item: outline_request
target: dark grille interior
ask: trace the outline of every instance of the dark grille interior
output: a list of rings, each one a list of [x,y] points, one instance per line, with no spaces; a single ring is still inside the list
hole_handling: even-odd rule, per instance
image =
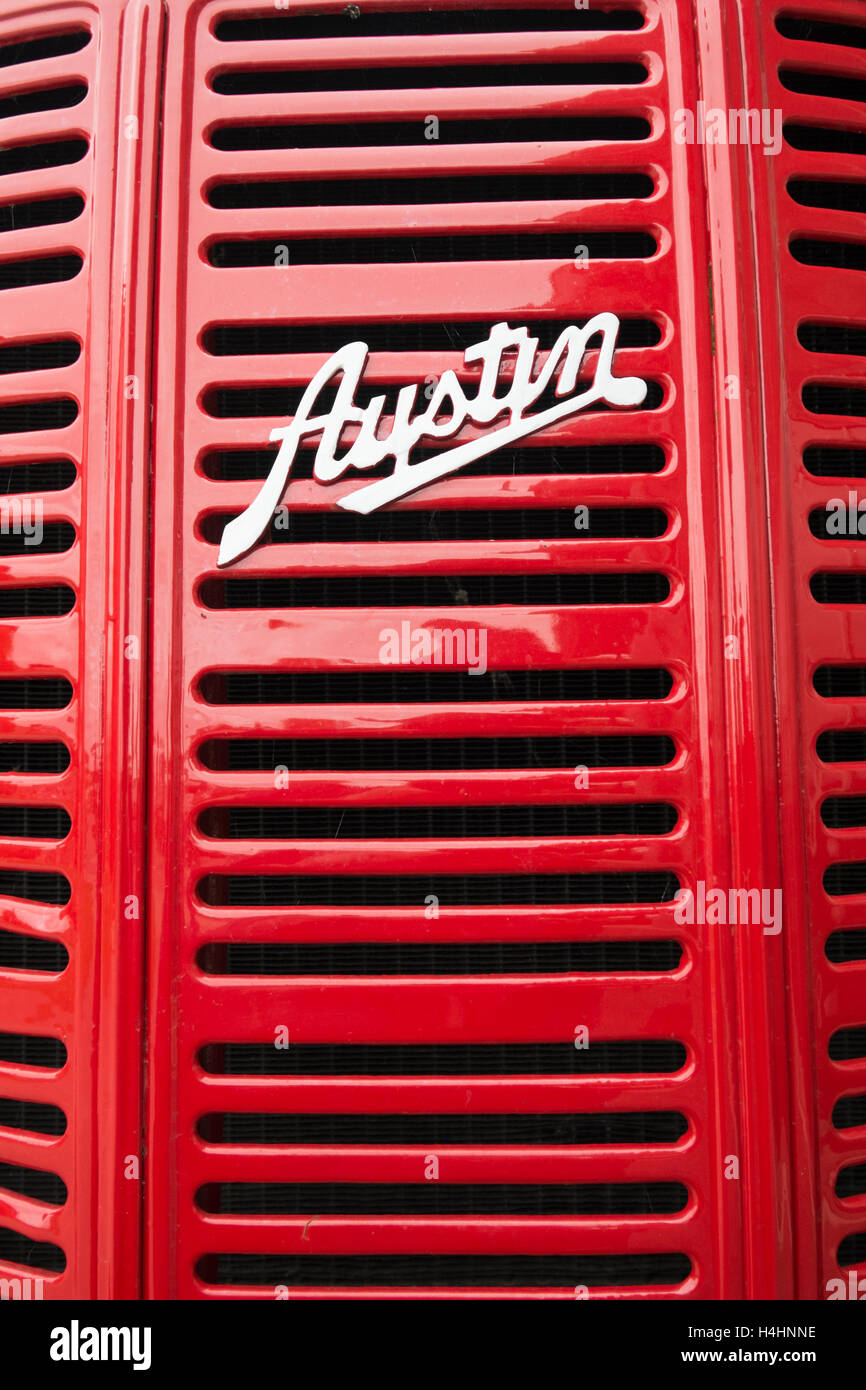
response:
[[[201,880],[198,890],[204,903],[242,907],[271,906],[416,906],[431,895],[448,907],[543,905],[661,902],[672,901],[680,883],[674,874],[660,871],[634,873],[487,875],[390,875],[372,876],[210,875]]]
[[[828,959],[832,962],[838,964],[858,961],[866,959],[866,929],[861,928],[833,932],[829,937],[825,945],[825,951]]]
[[[207,1184],[197,1192],[197,1204],[204,1212],[227,1215],[309,1214],[322,1215],[384,1215],[398,1218],[402,1215],[526,1215],[530,1216],[671,1214],[683,1210],[689,1198],[685,1185],[676,1182],[603,1184],[462,1184],[424,1181],[416,1183],[237,1183]]]
[[[271,543],[317,544],[322,543],[441,542],[475,540],[501,540],[638,538],[659,537],[669,525],[665,513],[658,508],[589,508],[578,517],[573,510],[524,509],[473,510],[406,510],[374,512],[367,515],[339,511],[297,512],[275,518],[264,539]],[[200,524],[204,540],[218,544],[225,526],[236,513],[213,513]],[[0,520],[4,513],[0,502]]]
[[[64,223],[75,220],[84,210],[84,201],[78,194],[70,194],[59,197],[37,199],[19,202],[6,202],[0,206],[0,233],[35,227]]]
[[[795,260],[807,265],[838,268],[859,271],[866,270],[866,242],[831,241],[814,238],[799,238],[792,241],[789,248]],[[863,153],[866,153],[866,133],[863,137]]]
[[[832,1121],[835,1128],[844,1129],[866,1125],[866,1094],[842,1097],[836,1103],[833,1110]]]
[[[59,616],[70,612],[75,603],[75,591],[67,585],[39,586],[0,589],[0,619]]]
[[[670,737],[655,735],[608,735],[599,737],[561,736],[532,738],[422,739],[407,738],[226,740],[204,743],[197,754],[205,767],[227,771],[270,771],[278,767],[293,771],[384,771],[508,768],[663,766],[673,760],[676,750]],[[866,731],[862,736],[866,761]]]
[[[866,27],[816,19],[806,15],[784,13],[776,17],[776,27],[781,35],[787,38],[815,43],[821,43],[866,49]]]
[[[255,239],[213,242],[207,249],[209,263],[217,268],[281,266],[275,247],[286,247],[287,265],[383,264],[467,261],[527,260],[532,259],[574,261],[578,254],[590,260],[652,257],[658,247],[654,238],[647,232],[585,231],[582,227],[568,232],[464,233],[441,236],[323,236],[308,238],[278,235],[265,241]]]
[[[837,1253],[838,1261],[840,1265],[858,1264],[866,1260],[866,1232],[859,1232],[846,1237],[840,1242]]]
[[[201,948],[196,961],[204,973],[231,976],[249,975],[394,976],[433,975],[662,972],[678,969],[683,950],[676,940],[651,941],[619,941],[575,942],[545,941],[513,942],[375,942],[324,944],[282,943],[243,944],[237,943],[215,943]],[[0,962],[2,958],[2,937],[0,933]]]
[[[659,1285],[678,1285],[691,1273],[691,1262],[685,1254],[654,1253],[649,1255],[539,1256],[503,1255],[427,1255],[301,1256],[246,1254],[217,1254],[203,1257],[196,1268],[200,1278],[211,1284],[379,1287],[545,1287]]]
[[[666,461],[663,449],[653,442],[575,447],[504,449],[459,469],[462,477],[487,476],[514,476],[658,473],[664,468]],[[207,453],[202,460],[202,470],[206,477],[222,480],[260,479],[266,477],[274,463],[275,451],[271,448],[254,450],[221,450]],[[300,448],[291,469],[293,479],[311,479],[316,450]],[[387,461],[380,466],[365,471],[365,477],[373,478],[383,476],[391,471]],[[415,454],[419,461],[428,456],[422,448]]]
[[[215,1075],[304,1076],[424,1076],[670,1074],[683,1068],[687,1058],[686,1048],[678,1041],[638,1039],[621,1041],[602,1041],[582,1050],[569,1043],[373,1044],[293,1044],[287,1049],[276,1049],[272,1043],[209,1044],[200,1051],[199,1060],[204,1071]]]
[[[818,603],[862,604],[866,601],[866,572],[820,572],[810,578],[810,591]]]
[[[47,59],[77,52],[84,48],[90,41],[90,32],[80,28],[43,35],[37,38],[4,44],[0,48],[0,67],[8,66]]]
[[[62,972],[68,963],[69,957],[67,949],[59,942],[46,937],[38,937],[0,929],[0,969],[15,969],[31,971]]]
[[[372,351],[402,352],[407,351],[462,351],[488,336],[494,326],[491,320],[466,319],[452,322],[408,321],[301,324],[289,323],[217,324],[203,334],[204,349],[214,355],[259,355],[278,353],[332,353],[351,341],[364,341]],[[658,325],[650,319],[621,319],[616,342],[622,347],[651,346],[659,342],[661,335]],[[530,325],[530,334],[544,350],[552,348],[561,333],[572,325],[582,329],[589,320],[585,317],[576,317],[572,320],[547,319]]]
[[[813,679],[814,688],[819,695],[829,698],[856,698],[866,696],[866,666],[820,666],[815,672]]]
[[[0,148],[0,176],[74,164],[84,158],[88,150],[88,142],[82,138],[48,141],[40,143],[13,145]]]
[[[420,65],[388,67],[371,66],[340,68],[235,68],[217,73],[212,80],[213,90],[227,96],[276,93],[390,90],[496,87],[512,88],[533,85],[626,85],[643,83],[649,74],[641,62],[604,62],[576,63],[572,59],[557,62],[504,64],[491,62],[483,65],[458,63],[450,67]]]
[[[663,803],[636,804],[445,806],[318,806],[210,807],[199,816],[199,828],[209,837],[232,839],[336,839],[421,838],[453,839],[524,836],[551,837],[609,835],[655,835],[669,833],[677,823],[676,809]],[[50,822],[25,814],[38,808],[13,808],[16,814],[4,818],[4,808],[0,805],[0,833],[35,833],[37,823],[47,835]]]
[[[63,1135],[67,1126],[66,1117],[61,1109],[54,1105],[0,1097],[0,1127],[55,1136]]]
[[[840,127],[823,127],[786,123],[783,129],[784,138],[789,145],[798,150],[859,155],[866,152],[866,132]]]
[[[866,1193],[866,1164],[858,1164],[845,1167],[839,1173],[835,1186],[836,1195],[841,1199],[851,1198]]]
[[[198,1123],[198,1135],[209,1143],[242,1144],[458,1145],[462,1144],[569,1145],[676,1143],[689,1130],[685,1116],[675,1111],[638,1112],[585,1114],[480,1113],[466,1114],[312,1114],[231,1112],[204,1116]]]
[[[823,885],[828,894],[832,896],[850,896],[866,892],[866,862],[835,863],[826,869],[823,878]]]
[[[648,173],[620,171],[602,172],[573,170],[566,174],[546,172],[511,173],[478,175],[471,172],[425,177],[340,178],[328,180],[308,179],[218,182],[206,191],[209,204],[220,209],[323,206],[388,205],[403,206],[501,201],[548,200],[576,201],[645,198],[652,196],[655,185]],[[338,346],[351,339],[351,334],[340,338]]]
[[[51,1172],[0,1162],[0,1188],[49,1204],[61,1206],[66,1202],[68,1194],[66,1186],[60,1177]]]
[[[73,691],[71,683],[64,678],[42,677],[38,678],[0,678],[0,709],[57,709],[66,707],[72,699]]]
[[[837,74],[786,68],[780,68],[778,75],[782,86],[795,93],[862,102],[866,101],[866,80],[844,77]]]
[[[798,341],[809,351],[852,355],[866,355],[866,326],[846,324],[830,324],[804,323],[797,330]]]
[[[859,540],[866,540],[866,509],[859,513],[854,503],[853,515],[847,499],[832,499],[843,504],[841,508],[829,502],[825,507],[813,510],[809,516],[809,528],[811,533],[821,539],[855,542]],[[862,519],[862,533],[859,527]]]
[[[67,1057],[66,1047],[60,1040],[46,1036],[9,1033],[0,1033],[0,1062],[25,1066],[58,1069],[65,1064]]]
[[[64,428],[73,422],[78,416],[78,407],[74,400],[66,398],[36,400],[0,406],[0,434],[27,432]],[[0,280],[2,280],[2,268],[0,268]]]
[[[48,1272],[62,1272],[66,1266],[66,1256],[59,1246],[48,1242],[38,1242],[0,1226],[0,1259],[31,1268]]]
[[[32,743],[2,742],[0,746],[0,774],[7,773],[60,774],[69,766],[70,756],[68,748],[63,743]]]
[[[71,827],[71,820],[68,814],[63,808],[44,805],[27,806],[13,805],[0,805],[0,836],[13,837],[62,839],[67,835]]]
[[[511,573],[450,575],[383,575],[271,576],[231,579],[213,578],[202,583],[199,596],[205,606],[213,609],[360,607],[447,607],[505,605],[548,605],[552,606],[661,603],[668,597],[671,587],[665,575],[648,572],[628,574],[554,572],[517,575]],[[0,591],[0,617],[4,616],[3,599],[10,591]]]
[[[489,671],[484,673],[422,669],[391,671],[380,669],[369,671],[240,671],[210,672],[203,676],[200,685],[202,698],[210,704],[397,703],[474,702],[527,702],[641,700],[664,700],[673,689],[673,676],[663,668],[622,668],[616,669]],[[866,666],[862,670],[863,691],[866,695]]]
[[[791,179],[787,185],[787,191],[794,201],[805,206],[860,212],[866,212],[866,182],[835,180]]]
[[[70,522],[47,522],[41,525],[41,538],[36,518],[27,506],[23,508],[15,502],[5,503],[0,499],[0,556],[25,555],[39,553],[61,553],[70,549],[75,540],[75,530]]]
[[[0,98],[0,119],[30,113],[73,107],[79,104],[87,94],[87,85],[76,83],[57,87],[41,88],[18,92],[6,97]]]
[[[828,1049],[831,1060],[843,1062],[857,1060],[866,1056],[866,1026],[858,1026],[838,1030],[831,1036]]]
[[[643,141],[651,135],[651,124],[641,116],[581,116],[572,114],[537,117],[523,115],[510,117],[503,115],[495,120],[480,118],[448,118],[440,121],[438,145],[491,143],[558,142],[567,147],[581,141]],[[306,148],[341,148],[393,146],[424,146],[424,122],[416,121],[333,121],[326,124],[225,124],[209,131],[209,139],[214,148],[225,151]]]
[[[215,26],[216,39],[227,42],[252,42],[353,37],[360,39],[391,35],[406,36],[525,32],[529,33],[638,30],[643,27],[644,15],[636,8],[548,9],[456,9],[381,11],[360,11],[360,7],[347,6],[338,14],[259,14],[220,19]]]
[[[814,476],[848,477],[866,477],[866,449],[829,447],[823,446],[811,446],[804,450],[803,459],[806,470]]]
[[[71,890],[69,881],[61,874],[37,871],[0,869],[0,895],[53,905],[64,905],[69,901]]]

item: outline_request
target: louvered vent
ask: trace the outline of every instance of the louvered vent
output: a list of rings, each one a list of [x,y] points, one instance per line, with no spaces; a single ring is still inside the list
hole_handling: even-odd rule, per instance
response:
[[[172,1061],[154,1037],[150,1203],[177,1216],[154,1226],[150,1290],[156,1297],[393,1296],[600,1296],[713,1297],[722,1276],[713,1233],[733,1219],[737,1185],[718,1182],[736,1134],[708,1122],[730,1064],[724,1016],[710,1024],[707,971],[721,969],[720,944],[673,917],[676,889],[725,875],[724,792],[713,802],[710,740],[694,690],[706,661],[701,603],[716,582],[690,541],[713,512],[712,453],[686,428],[686,404],[710,362],[709,323],[678,297],[697,275],[688,235],[673,243],[675,201],[701,195],[698,157],[671,140],[664,23],[683,26],[677,55],[694,51],[688,20],[665,4],[456,8],[218,5],[169,37],[166,127],[189,161],[165,186],[164,252],[178,273],[163,280],[160,313],[180,334],[157,371],[156,570],[154,718],[167,737],[154,745],[155,843],[177,848],[153,864],[155,1010],[172,1021]],[[275,458],[268,434],[292,413],[313,373],[345,342],[369,343],[365,402],[454,370],[469,392],[478,376],[462,355],[498,322],[528,326],[546,353],[563,327],[608,310],[622,319],[616,370],[648,381],[641,409],[597,409],[490,455],[399,503],[363,517],[334,508],[362,480],[316,483],[305,446],[264,541],[228,569],[215,564],[223,527],[252,501]],[[450,656],[412,661],[412,634],[449,630]]]
[[[788,386],[783,488],[791,503],[792,570],[799,580],[794,595],[802,746],[795,755],[804,797],[810,951],[813,986],[821,1260],[820,1297],[826,1297],[827,1281],[858,1263],[864,1273],[863,1171],[866,1158],[866,820],[866,653],[862,633],[862,606],[866,592],[866,526],[858,509],[866,475],[866,238],[862,213],[866,210],[866,19],[861,6],[833,4],[819,18],[817,10],[792,7],[767,23],[768,74],[775,94],[770,103],[784,112],[784,148],[770,171],[781,245],[779,295]]]
[[[0,614],[0,986],[3,996],[0,1042],[0,1274],[12,1297],[45,1297],[47,1287],[62,1295],[77,1228],[66,1207],[73,1178],[75,1133],[67,1127],[76,1059],[73,1048],[74,924],[81,906],[74,888],[81,840],[76,814],[80,775],[73,751],[77,744],[78,627],[75,610],[79,571],[77,536],[80,519],[82,345],[86,330],[85,256],[88,236],[93,44],[89,15],[68,12],[62,23],[0,27],[0,313],[4,322],[0,357]]]

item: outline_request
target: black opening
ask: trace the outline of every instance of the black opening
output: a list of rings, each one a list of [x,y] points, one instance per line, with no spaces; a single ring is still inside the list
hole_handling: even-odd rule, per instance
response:
[[[623,115],[602,115],[584,116],[572,114],[542,116],[506,115],[499,117],[445,117],[439,121],[437,141],[426,139],[424,119],[381,121],[333,121],[325,123],[242,124],[238,123],[218,125],[209,131],[209,141],[214,148],[227,151],[305,148],[354,148],[410,146],[428,150],[433,146],[499,143],[561,143],[566,150],[583,141],[629,142],[647,140],[653,132],[650,123],[643,117]]]
[[[409,175],[356,178],[334,177],[329,179],[241,180],[211,184],[206,197],[211,206],[222,209],[281,207],[390,205],[405,206],[507,201],[558,200],[571,202],[591,200],[640,199],[651,197],[655,184],[647,173],[619,170],[609,172],[573,170],[567,173],[537,172],[478,173],[470,169],[463,173],[422,177]]]
[[[351,37],[360,39],[381,36],[406,36],[528,32],[632,31],[643,28],[643,14],[637,9],[593,7],[579,10],[574,8],[518,9],[458,9],[378,11],[347,5],[342,11],[328,14],[251,14],[219,20],[214,29],[217,40],[228,42],[253,42]]]
[[[402,608],[516,606],[648,605],[665,602],[671,591],[666,575],[651,572],[574,574],[560,571],[527,574],[379,575],[266,576],[231,579],[213,578],[201,582],[199,596],[204,607],[212,609],[318,608]],[[0,618],[3,614],[3,596],[7,591],[0,590]]]

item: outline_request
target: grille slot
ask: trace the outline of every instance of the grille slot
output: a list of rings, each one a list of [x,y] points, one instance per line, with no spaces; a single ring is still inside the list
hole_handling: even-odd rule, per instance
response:
[[[577,574],[560,572],[519,575],[500,573],[488,575],[470,574],[459,576],[426,574],[402,576],[381,575],[289,576],[205,580],[199,589],[203,606],[214,609],[307,608],[350,607],[369,608],[392,607],[451,608],[498,605],[549,605],[554,606],[661,603],[670,595],[670,583],[664,575],[655,573],[615,574],[601,573]],[[4,591],[0,590],[0,618],[3,612]]]
[[[866,326],[847,324],[827,324],[805,323],[798,328],[798,340],[807,350],[818,353],[829,353],[851,355],[866,355]]]
[[[821,760],[829,763],[866,761],[866,730],[849,729],[828,731],[820,735],[816,744],[816,751]]]
[[[13,145],[0,149],[0,176],[27,172],[73,164],[82,160],[88,151],[88,142],[83,139],[56,140],[39,143]]]
[[[200,679],[201,698],[211,704],[396,703],[475,702],[541,702],[615,700],[665,700],[673,688],[673,676],[663,668],[625,668],[616,669],[489,671],[483,673],[424,669],[356,671],[232,671],[207,673]],[[862,668],[864,688],[866,694],[866,668]]]
[[[866,1026],[857,1026],[838,1030],[831,1036],[828,1049],[831,1060],[842,1062],[856,1060],[866,1057]]]
[[[815,43],[822,43],[859,48],[866,48],[866,28],[837,22],[818,20],[802,15],[785,13],[776,17],[776,28],[783,37]]]
[[[789,249],[794,259],[806,265],[837,268],[860,271],[866,270],[866,243],[822,240],[815,238],[796,238],[790,242]],[[866,136],[864,136],[864,152],[866,152]]]
[[[386,236],[296,238],[288,234],[264,240],[215,241],[207,249],[208,262],[216,268],[275,267],[280,264],[275,248],[286,246],[288,265],[382,264],[547,259],[573,261],[578,253],[590,260],[651,257],[657,250],[656,238],[645,232],[594,232],[581,229],[565,232],[486,233],[482,234],[456,233],[446,236]]]
[[[787,191],[794,201],[805,206],[857,212],[866,212],[866,183],[841,180],[790,179],[787,185]]]
[[[385,177],[378,179],[339,178],[330,180],[308,179],[217,182],[206,191],[211,207],[223,209],[324,206],[402,206],[532,200],[574,202],[588,200],[642,199],[652,196],[655,186],[652,177],[642,172],[613,171],[609,173],[574,170],[566,174],[542,173],[476,174],[469,172],[447,176],[411,177]]]
[[[0,747],[0,773],[31,773],[35,775],[58,775],[68,768],[70,761],[69,749],[63,743],[31,743],[1,742]]]
[[[29,401],[16,404],[0,405],[0,435],[66,428],[70,424],[78,417],[78,407],[74,400],[66,398]]]
[[[34,838],[63,839],[68,833],[71,827],[71,821],[67,812],[61,808],[46,805],[26,806],[0,805],[0,836]]]
[[[577,447],[504,449],[459,469],[461,477],[488,476],[513,476],[658,473],[666,466],[664,450],[657,444],[636,443]],[[259,479],[267,476],[275,458],[274,449],[254,450],[221,450],[208,452],[201,461],[204,476],[218,480]],[[292,468],[292,478],[304,480],[312,477],[315,450],[300,448]],[[365,478],[384,476],[391,469],[386,461],[381,467],[365,470]],[[420,461],[430,455],[420,448],[415,455]]]
[[[0,589],[0,619],[50,617],[60,616],[71,611],[75,604],[75,591],[68,586],[64,585],[37,586]]]
[[[200,882],[198,891],[204,903],[240,906],[416,906],[431,894],[451,908],[484,905],[555,905],[613,903],[670,902],[680,885],[675,875],[664,872],[625,873],[602,874],[520,875],[407,875],[375,876],[209,875]]]
[[[841,477],[866,477],[866,449],[817,446],[809,446],[804,450],[803,459],[806,470],[814,476]]]
[[[25,1131],[53,1136],[59,1136],[65,1133],[67,1126],[66,1116],[60,1108],[54,1105],[0,1097],[0,1128]]]
[[[66,948],[60,942],[44,937],[29,936],[22,933],[0,929],[0,969],[11,969],[57,973],[61,973],[68,966],[69,954]]]
[[[0,1226],[0,1260],[10,1261],[23,1266],[48,1272],[62,1272],[66,1266],[66,1256],[59,1246],[49,1242],[39,1242]]]
[[[821,808],[821,818],[823,823],[830,828],[841,828],[861,826],[866,824],[866,797],[860,796],[851,796],[847,797],[830,797],[823,801]]]
[[[68,338],[56,340],[16,342],[0,347],[0,374],[45,370],[65,366],[75,362],[80,357],[80,345],[77,340]]]
[[[861,604],[866,602],[866,573],[852,572],[823,572],[813,576],[810,581],[810,591],[814,599],[820,603]]]
[[[862,1263],[866,1258],[866,1232],[859,1232],[846,1237],[840,1242],[837,1253],[838,1262],[842,1266]]]
[[[828,960],[835,964],[842,964],[859,961],[866,960],[866,929],[862,928],[832,932],[825,945],[825,952]]]
[[[336,1215],[383,1215],[398,1219],[402,1215],[525,1215],[529,1216],[674,1214],[682,1210],[688,1202],[687,1187],[677,1182],[602,1184],[462,1184],[424,1181],[417,1183],[226,1183],[205,1185],[196,1193],[197,1206],[206,1213],[251,1216],[295,1214]]]
[[[439,145],[520,143],[556,142],[568,148],[580,141],[630,142],[647,140],[652,132],[649,121],[639,116],[581,116],[571,114],[539,117],[522,116],[472,119],[448,118],[439,123]],[[209,140],[215,149],[222,151],[410,146],[424,148],[424,121],[418,118],[413,121],[364,121],[292,124],[227,124],[218,126],[209,132]]]
[[[781,68],[778,74],[782,86],[794,93],[827,97],[835,99],[861,102],[866,101],[866,81],[850,77],[842,77],[838,74],[797,69]]]
[[[62,1206],[67,1202],[68,1192],[66,1185],[58,1175],[48,1171],[0,1162],[0,1189],[4,1189],[38,1201],[57,1206]]]
[[[303,839],[350,840],[416,838],[454,839],[467,838],[659,835],[668,834],[677,823],[676,809],[660,802],[648,804],[443,806],[339,806],[331,808],[316,806],[286,806],[209,808],[200,815],[198,825],[204,835],[221,839]],[[11,818],[5,823],[22,824],[20,816]],[[4,808],[0,807],[0,830],[2,834]]]
[[[496,87],[520,88],[528,86],[633,85],[645,82],[648,76],[647,68],[640,62],[607,62],[579,63],[564,57],[560,62],[480,65],[459,63],[452,66],[421,66],[324,68],[235,68],[217,73],[212,80],[213,90],[225,96],[309,92],[315,93],[421,89],[428,93],[430,89]]]
[[[587,1049],[576,1049],[572,1043],[376,1044],[295,1044],[282,1051],[270,1044],[211,1044],[202,1049],[198,1058],[204,1071],[214,1075],[297,1076],[421,1076],[673,1074],[684,1066],[688,1055],[682,1043],[665,1040],[643,1039],[597,1042]]]
[[[52,58],[78,52],[89,44],[91,36],[89,30],[77,28],[48,34],[36,38],[4,44],[0,48],[0,67],[4,67]]]
[[[662,972],[677,970],[682,958],[682,947],[674,940],[643,941],[459,943],[364,942],[315,945],[288,943],[259,944],[211,943],[198,953],[197,964],[207,974],[222,976],[265,975],[288,976],[413,976],[434,975]]]
[[[813,510],[809,516],[809,527],[811,534],[823,540],[853,542],[866,541],[866,511],[857,514],[852,527],[847,499],[831,499],[825,507]],[[842,502],[842,508],[833,505],[834,502]],[[864,529],[860,532],[860,522],[862,516]]]
[[[866,154],[866,132],[840,127],[822,127],[798,124],[785,124],[783,128],[784,140],[796,150],[858,155]]]
[[[62,553],[68,551],[75,542],[76,535],[74,527],[68,522],[41,522],[33,507],[22,507],[18,502],[4,502],[0,495],[0,556],[22,556],[51,553]]]
[[[198,1134],[207,1142],[217,1144],[343,1144],[446,1145],[479,1144],[523,1145],[674,1144],[689,1131],[685,1116],[676,1111],[587,1114],[478,1113],[474,1114],[361,1114],[217,1113],[203,1116],[198,1123]]]
[[[610,1286],[614,1287],[678,1285],[687,1278],[693,1266],[685,1254],[654,1253],[647,1255],[544,1256],[494,1255],[436,1255],[292,1256],[257,1254],[218,1254],[202,1257],[197,1266],[198,1277],[214,1285],[273,1285],[307,1287],[529,1287],[538,1288]]]
[[[68,879],[61,874],[37,871],[0,869],[0,896],[18,898],[29,901],[62,906],[69,901],[71,890]]]
[[[825,870],[823,878],[824,889],[832,896],[849,896],[857,894],[866,893],[866,863],[862,862],[834,863]]]
[[[228,771],[271,771],[278,766],[294,772],[323,771],[389,771],[508,768],[663,766],[672,761],[676,752],[674,741],[663,735],[610,735],[598,737],[570,737],[447,739],[411,739],[407,738],[226,740],[204,743],[197,754],[207,768]],[[866,733],[862,734],[863,757],[866,761]]]
[[[86,84],[76,83],[57,87],[33,89],[19,92],[0,98],[0,119],[26,114],[73,107],[81,103],[86,96],[88,90]]]
[[[837,1129],[846,1129],[866,1125],[866,1094],[842,1097],[836,1103],[833,1110],[832,1122]]]
[[[664,512],[656,508],[591,508],[579,519],[573,510],[512,509],[440,510],[436,511],[406,510],[374,512],[366,516],[347,512],[291,512],[287,518],[276,517],[264,539],[273,544],[420,542],[557,539],[568,540],[619,538],[654,538],[663,535],[669,523]],[[238,513],[213,513],[201,521],[202,538],[218,545],[225,525]]]
[[[67,1052],[65,1045],[58,1039],[46,1036],[0,1032],[0,1062],[37,1068],[59,1069],[67,1062]]]
[[[355,8],[347,7],[338,14],[249,15],[218,20],[214,30],[217,40],[225,42],[253,42],[308,39],[347,38],[361,39],[381,36],[438,35],[489,33],[616,31],[640,30],[644,23],[644,15],[634,8],[576,10],[570,9],[461,9],[374,11],[358,12]]]
[[[277,323],[221,324],[209,328],[202,337],[205,350],[215,356],[334,352],[349,341],[363,340],[372,351],[461,351],[488,336],[494,325],[491,320],[470,319],[452,322],[369,322],[314,324]],[[621,347],[654,346],[660,341],[661,332],[657,324],[648,319],[622,319],[616,340]],[[582,329],[588,321],[584,316],[570,320],[545,320],[533,323],[530,332],[542,349],[552,348],[560,334],[572,324]]]
[[[0,678],[0,709],[30,709],[35,710],[64,708],[69,705],[73,694],[73,688],[70,682],[64,678],[50,677],[38,678]]]
[[[0,205],[0,233],[35,227],[71,222],[81,215],[85,206],[83,198],[76,194],[69,194],[60,197],[42,198],[24,202],[7,202]]]

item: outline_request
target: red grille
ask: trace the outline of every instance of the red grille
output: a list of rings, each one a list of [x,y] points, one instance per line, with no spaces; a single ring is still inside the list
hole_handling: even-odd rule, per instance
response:
[[[0,20],[0,488],[0,1015],[0,1275],[3,1298],[129,1297],[138,1287],[136,1259],[139,1189],[140,923],[143,904],[140,831],[142,772],[136,729],[141,660],[122,671],[115,663],[127,635],[143,641],[143,418],[131,418],[130,381],[147,390],[148,337],[132,346],[129,327],[143,301],[134,271],[135,221],[148,200],[148,168],[141,152],[153,145],[142,88],[155,77],[142,45],[147,16],[128,21],[121,41],[118,18],[84,5],[59,3]],[[135,122],[136,140],[119,138],[118,110]],[[91,276],[93,252],[106,274]]]
[[[153,1013],[167,1024],[153,1036],[151,1203],[148,1292],[157,1297],[385,1296],[557,1296],[740,1296],[739,1186],[724,1170],[739,1150],[728,1032],[733,983],[730,938],[673,921],[676,886],[730,881],[724,751],[712,737],[722,718],[723,651],[711,526],[715,509],[709,318],[693,287],[705,283],[701,151],[673,143],[670,110],[696,98],[690,17],[668,2],[618,10],[381,7],[354,20],[336,3],[267,14],[260,6],[205,4],[168,37],[166,122],[189,160],[168,162],[164,196],[160,321],[168,330],[158,369],[154,644]],[[559,328],[605,309],[624,321],[617,368],[652,383],[643,410],[597,412],[554,428],[366,519],[333,510],[357,480],[321,487],[303,450],[284,497],[289,520],[229,571],[215,569],[221,526],[252,500],[274,457],[267,438],[333,348],[359,337],[371,343],[368,382],[382,392],[451,369],[470,382],[461,351],[499,320],[530,327],[549,348]],[[380,664],[381,629],[404,622],[487,630],[488,673]],[[563,526],[579,504],[592,514],[587,533]],[[429,115],[440,119],[439,140],[424,139]]]

